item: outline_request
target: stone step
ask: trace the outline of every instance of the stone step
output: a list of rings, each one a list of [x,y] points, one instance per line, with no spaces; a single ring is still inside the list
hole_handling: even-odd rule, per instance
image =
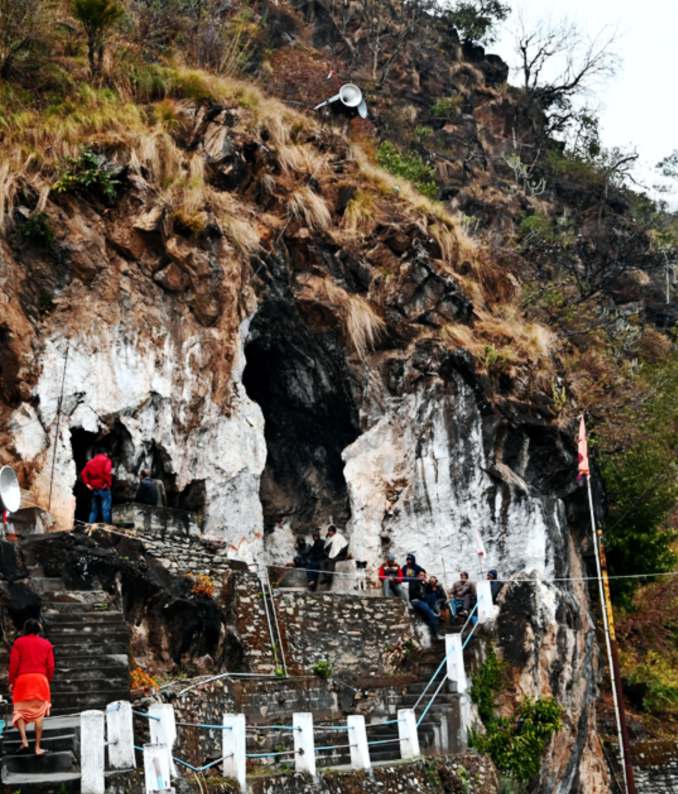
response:
[[[61,670],[68,671],[73,671],[80,669],[102,670],[128,668],[129,664],[128,657],[128,646],[120,653],[107,652],[91,654],[83,653],[82,649],[67,647],[64,654],[57,648],[56,657],[56,665],[57,675]]]
[[[52,792],[57,791],[58,787],[80,780],[80,771],[68,772],[24,774],[8,772],[3,765],[2,772],[2,781],[4,785],[14,792],[18,792],[29,791],[28,787],[49,787],[48,791]]]
[[[114,636],[122,635],[129,636],[129,630],[126,624],[122,621],[118,621],[113,624],[86,624],[84,623],[79,626],[55,624],[49,627],[48,635],[69,641],[74,638],[82,638],[84,643],[99,638],[104,639]]]
[[[43,604],[44,609],[81,611],[112,610],[111,598],[103,591],[83,591],[65,590],[61,590],[50,593],[49,601]]]
[[[63,678],[59,679],[54,683],[51,691],[53,698],[63,695],[76,695],[101,691],[103,685],[107,689],[125,689],[129,690],[129,675],[121,675],[116,677],[108,677],[105,679],[89,679],[78,680],[70,678]]]
[[[90,668],[84,667],[69,668],[63,665],[58,665],[53,686],[58,686],[60,682],[79,682],[77,684],[94,681],[101,682],[121,679],[125,680],[129,680],[129,671],[127,665],[123,665],[116,667],[109,665],[102,665]]]
[[[59,578],[55,578],[38,576],[30,578],[30,588],[36,593],[43,596],[50,596],[55,593],[63,592],[64,582]]]
[[[44,734],[42,741],[42,745],[47,749],[51,751],[66,751],[73,750],[76,740],[76,736],[74,732],[59,734]],[[8,755],[16,754],[21,742],[18,732],[15,736],[5,738],[3,741],[3,752]],[[32,736],[30,740],[32,746]]]
[[[28,753],[3,756],[3,778],[5,773],[24,774],[50,774],[62,772],[74,772],[79,770],[77,759],[71,750],[50,752],[38,758],[33,752]]]
[[[115,676],[108,676],[104,678],[86,678],[80,679],[73,677],[62,676],[53,682],[52,689],[52,694],[79,693],[87,693],[104,689],[120,689],[129,688],[129,684],[130,678],[128,673],[121,673]]]
[[[121,645],[124,649],[122,653],[126,652],[129,641],[129,633],[126,629],[115,629],[104,634],[88,634],[86,641],[81,634],[60,634],[50,639],[54,646],[54,651],[58,654],[63,650],[78,650],[81,656],[89,647],[93,651],[92,656],[98,656],[100,652],[105,654],[122,652],[117,650],[111,650],[112,645]]]
[[[76,626],[114,623],[124,621],[122,613],[115,610],[101,610],[85,612],[84,611],[72,612],[70,609],[66,610],[43,610],[41,614],[43,621],[46,626]]]
[[[43,737],[57,735],[61,735],[79,730],[79,717],[59,717],[52,716],[45,718],[43,724]],[[15,728],[9,728],[4,734],[4,738],[15,739],[20,735]],[[26,729],[29,736],[34,732],[34,723],[31,723]]]
[[[105,709],[107,704],[118,700],[129,700],[129,689],[121,687],[114,689],[104,689],[76,695],[69,693],[63,693],[54,694],[52,698],[52,712],[57,715],[62,714],[75,714],[88,709]]]
[[[112,654],[129,654],[129,638],[127,634],[121,634],[120,636],[110,637],[99,637],[97,643],[96,652],[90,657],[93,661]],[[82,656],[86,648],[83,648],[83,643],[77,641],[77,637],[60,637],[58,642],[55,646],[55,656],[57,659],[75,656]]]

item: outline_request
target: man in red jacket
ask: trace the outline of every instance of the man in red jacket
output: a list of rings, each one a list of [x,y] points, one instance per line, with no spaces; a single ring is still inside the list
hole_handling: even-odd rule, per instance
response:
[[[100,513],[104,523],[111,523],[111,506],[112,462],[103,450],[97,450],[97,454],[89,460],[81,473],[81,480],[92,493],[89,523],[94,523],[99,520]]]

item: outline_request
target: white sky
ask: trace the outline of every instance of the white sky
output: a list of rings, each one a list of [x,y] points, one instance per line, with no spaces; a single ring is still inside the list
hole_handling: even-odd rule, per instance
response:
[[[678,92],[676,88],[676,43],[678,31],[678,0],[540,0],[507,0],[513,11],[512,16],[503,25],[497,42],[488,48],[488,52],[495,52],[512,66],[516,61],[513,31],[519,28],[518,20],[521,13],[529,28],[529,21],[548,20],[556,22],[565,17],[591,38],[604,29],[617,34],[614,51],[621,57],[621,63],[615,75],[594,86],[586,102],[599,110],[603,146],[636,147],[640,157],[636,178],[649,186],[663,181],[653,170],[655,164],[674,149],[678,149]],[[676,205],[677,195],[663,196]]]

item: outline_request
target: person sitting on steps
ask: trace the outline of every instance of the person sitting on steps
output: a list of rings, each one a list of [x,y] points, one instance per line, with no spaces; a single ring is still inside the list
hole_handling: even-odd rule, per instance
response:
[[[430,576],[426,584],[425,593],[425,600],[436,614],[440,615],[441,611],[447,606],[448,600],[447,594],[435,576]]]
[[[431,591],[427,591],[428,582],[425,570],[420,569],[415,580],[410,582],[410,602],[414,609],[423,619],[429,628],[433,639],[441,639],[438,632],[439,622],[439,617],[436,611],[432,607],[429,598]]]
[[[25,622],[22,635],[15,640],[10,653],[9,674],[9,683],[13,704],[12,725],[17,727],[21,740],[19,753],[28,751],[29,747],[26,731],[26,724],[35,723],[35,755],[41,756],[48,752],[41,747],[44,717],[48,716],[51,708],[50,683],[54,676],[55,664],[52,644],[41,636],[41,625],[36,619],[30,619]]]
[[[409,607],[409,599],[408,594],[403,584],[403,576],[400,568],[395,561],[395,556],[390,552],[385,561],[379,569],[378,574],[379,579],[382,585],[384,597],[397,596]]]
[[[402,567],[402,574],[406,589],[413,582],[417,580],[419,573],[424,570],[421,566],[416,563],[416,558],[413,553],[409,553],[406,557],[406,563]],[[411,594],[410,599],[411,601]]]
[[[451,591],[450,608],[454,618],[467,616],[472,606],[475,599],[475,586],[469,580],[469,574],[465,571],[460,572],[460,579],[454,583]]]

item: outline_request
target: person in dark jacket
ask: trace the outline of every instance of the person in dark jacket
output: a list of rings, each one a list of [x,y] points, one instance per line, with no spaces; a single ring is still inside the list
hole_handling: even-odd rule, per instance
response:
[[[427,598],[430,593],[427,593],[427,576],[424,570],[421,568],[416,578],[410,582],[410,602],[415,611],[421,616],[429,628],[434,639],[438,639],[439,616],[431,606]]]
[[[159,491],[155,480],[151,478],[149,470],[143,469],[140,472],[140,481],[135,498],[135,502],[151,506],[157,506],[159,503]]]
[[[440,614],[441,609],[447,604],[448,598],[445,591],[435,576],[430,576],[426,584],[424,598],[426,602],[433,610],[436,614]]]
[[[307,565],[308,569],[306,573],[307,577],[308,588],[312,593],[317,589],[318,579],[320,574],[324,569],[324,565],[326,557],[325,542],[321,537],[320,531],[317,529],[312,532],[311,544],[307,556]]]
[[[424,570],[421,566],[416,563],[416,559],[415,554],[411,553],[406,556],[406,561],[402,568],[403,581],[406,588],[412,583],[416,581],[420,572]],[[410,601],[413,599],[410,593]]]
[[[492,569],[488,571],[486,578],[491,582],[491,593],[493,604],[496,604],[496,600],[499,593],[504,583],[497,581],[498,575],[496,569]]]
[[[104,523],[111,524],[111,513],[112,499],[111,495],[112,479],[112,462],[104,450],[99,449],[94,456],[90,459],[81,472],[81,480],[91,493],[91,501],[89,523],[98,522],[100,514]]]

